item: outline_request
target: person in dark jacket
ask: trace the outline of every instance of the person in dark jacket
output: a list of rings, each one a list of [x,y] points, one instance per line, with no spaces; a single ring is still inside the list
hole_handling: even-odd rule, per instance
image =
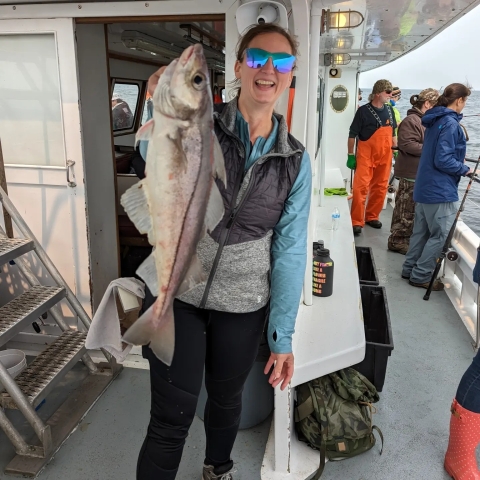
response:
[[[414,184],[423,145],[425,128],[422,124],[421,120],[426,111],[435,106],[439,95],[438,91],[432,88],[428,88],[409,98],[412,108],[408,110],[406,118],[400,124],[398,128],[398,155],[395,162],[394,173],[395,177],[399,179],[399,185],[395,200],[395,206],[392,218],[391,231],[388,241],[388,249],[405,255],[408,250],[410,238],[413,228],[415,205],[413,198]]]
[[[199,242],[197,249],[207,280],[177,297],[174,304],[175,326],[175,352],[170,368],[158,360],[149,347],[143,348],[150,365],[152,400],[151,417],[146,438],[139,456],[136,480],[175,480],[190,425],[195,415],[204,370],[208,400],[205,407],[206,448],[202,480],[233,480],[233,462],[230,457],[239,426],[242,406],[242,390],[255,361],[267,319],[267,336],[271,353],[264,369],[272,386],[285,389],[293,376],[294,364],[292,338],[302,290],[306,264],[308,219],[310,207],[312,177],[310,159],[304,147],[290,134],[284,117],[274,112],[276,102],[291,84],[298,46],[290,33],[275,24],[261,24],[249,29],[238,43],[235,75],[241,86],[236,97],[228,103],[214,106],[214,129],[223,153],[227,175],[227,186],[217,182],[224,202],[225,215],[217,227]],[[162,70],[150,77],[149,89],[153,92]],[[147,149],[147,174],[150,162]]]
[[[462,84],[456,83],[448,86],[438,99],[437,106],[428,111],[422,118],[422,123],[426,128],[423,148],[414,188],[415,214],[413,233],[410,240],[410,244],[402,270],[402,277],[409,280],[410,285],[427,289],[438,257],[456,215],[458,198],[458,185],[461,177],[469,174],[470,168],[464,163],[466,151],[466,140],[464,131],[459,123],[462,117],[461,113],[472,90]],[[444,290],[444,285],[440,280],[436,280],[433,286],[433,291]]]

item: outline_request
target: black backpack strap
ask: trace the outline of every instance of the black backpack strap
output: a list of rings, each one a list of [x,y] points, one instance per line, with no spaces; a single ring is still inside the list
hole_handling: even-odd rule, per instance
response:
[[[323,412],[326,412],[326,408],[325,404],[321,395],[317,397],[314,390],[309,383],[308,385],[309,387],[314,409],[315,416],[318,422],[321,426],[321,432],[320,455],[320,462],[319,467],[315,474],[310,480],[319,480],[324,471],[326,460],[326,441],[328,434],[328,419],[320,414],[319,403]]]

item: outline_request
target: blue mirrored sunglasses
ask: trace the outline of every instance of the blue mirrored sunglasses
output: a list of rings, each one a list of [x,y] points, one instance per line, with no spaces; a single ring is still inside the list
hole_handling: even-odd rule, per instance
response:
[[[269,58],[272,58],[274,68],[280,73],[288,73],[292,71],[295,63],[296,57],[287,53],[282,52],[276,53],[272,53],[261,49],[253,48],[248,48],[246,51],[246,58],[247,66],[251,68],[260,68],[266,65]]]

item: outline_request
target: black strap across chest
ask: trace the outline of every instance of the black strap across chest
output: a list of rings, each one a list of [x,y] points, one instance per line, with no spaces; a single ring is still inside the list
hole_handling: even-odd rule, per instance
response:
[[[374,117],[378,123],[380,128],[381,127],[383,126],[382,122],[379,116],[372,106],[370,104],[366,104],[367,107]],[[384,108],[387,108],[390,120],[390,124],[393,128],[393,122],[392,111],[386,104]]]

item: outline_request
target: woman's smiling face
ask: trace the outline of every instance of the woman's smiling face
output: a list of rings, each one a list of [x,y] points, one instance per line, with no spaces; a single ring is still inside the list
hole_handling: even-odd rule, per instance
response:
[[[283,92],[290,86],[293,76],[293,71],[286,73],[281,73],[274,68],[272,58],[269,58],[267,62],[263,67],[257,68],[250,68],[247,64],[247,55],[244,51],[242,62],[237,61],[235,65],[235,75],[237,79],[241,80],[241,95],[244,101],[274,106],[276,102]],[[278,33],[268,33],[259,35],[252,40],[247,48],[255,48],[264,50],[271,53],[284,53],[293,54],[289,41],[282,35]]]

